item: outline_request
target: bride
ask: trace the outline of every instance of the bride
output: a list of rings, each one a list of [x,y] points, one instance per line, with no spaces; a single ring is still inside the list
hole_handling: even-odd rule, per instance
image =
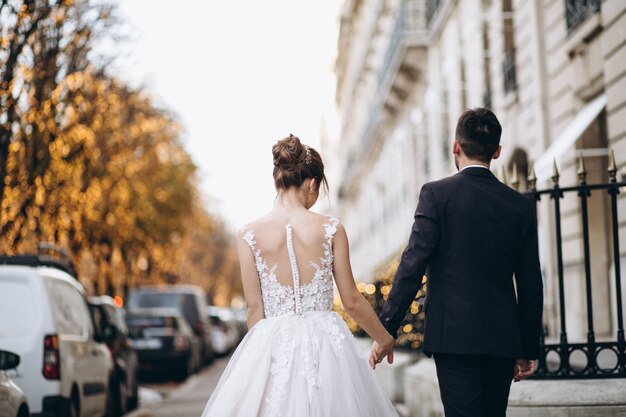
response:
[[[297,137],[291,135],[273,145],[274,166],[273,175],[278,194],[275,206],[268,214],[242,228],[239,234],[238,249],[244,292],[248,308],[247,317],[249,332],[234,353],[201,417],[254,416],[316,417],[328,416],[355,417],[370,416],[374,417],[397,416],[396,412],[362,357],[344,321],[332,310],[334,279],[344,307],[351,317],[385,350],[391,350],[394,340],[383,327],[370,305],[357,290],[351,270],[347,236],[344,227],[334,218],[320,215],[309,211],[318,198],[320,185],[327,187],[323,163],[317,151],[302,144]],[[391,353],[387,359],[391,363],[394,357]]]

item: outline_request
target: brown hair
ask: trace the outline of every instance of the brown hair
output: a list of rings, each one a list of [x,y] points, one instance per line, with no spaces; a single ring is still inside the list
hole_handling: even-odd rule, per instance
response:
[[[324,172],[324,165],[318,152],[314,149],[301,143],[298,137],[291,134],[288,136],[278,141],[272,148],[274,166],[273,175],[276,189],[287,189],[293,186],[298,187],[307,179],[313,178],[317,181],[318,187],[323,184],[325,190],[328,191],[328,184]]]

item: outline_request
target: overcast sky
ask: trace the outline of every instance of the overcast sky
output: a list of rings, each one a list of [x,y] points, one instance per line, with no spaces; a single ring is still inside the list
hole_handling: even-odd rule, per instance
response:
[[[184,143],[199,167],[202,186],[210,210],[223,216],[234,229],[271,209],[274,199],[271,145],[291,132],[308,144],[318,147],[322,115],[332,112],[334,89],[333,65],[336,45],[340,0],[249,0],[227,1],[205,0],[118,0],[120,14],[129,24],[131,36],[129,41],[121,46],[122,57],[118,63],[122,78],[133,83],[146,85],[159,104],[175,111],[186,130]]]

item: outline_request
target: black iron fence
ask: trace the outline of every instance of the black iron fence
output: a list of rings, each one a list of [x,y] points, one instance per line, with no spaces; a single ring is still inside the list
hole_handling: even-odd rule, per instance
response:
[[[608,171],[609,175],[609,183],[588,184],[583,157],[579,158],[577,171],[579,182],[576,186],[561,188],[559,184],[559,174],[555,164],[552,179],[553,187],[537,191],[535,174],[531,163],[529,171],[527,196],[535,202],[535,208],[542,203],[552,204],[554,215],[556,261],[558,280],[558,310],[560,325],[559,341],[554,343],[546,343],[544,333],[541,338],[541,348],[536,378],[551,379],[586,378],[626,378],[626,344],[624,335],[623,306],[621,284],[618,200],[620,189],[626,186],[626,182],[617,182],[617,169],[613,153],[611,153]],[[608,193],[609,199],[610,215],[609,219],[611,234],[615,287],[615,299],[617,326],[614,336],[608,341],[597,341],[594,329],[594,319],[592,274],[590,249],[589,202],[592,192]],[[565,283],[563,253],[563,241],[561,200],[568,194],[576,195],[579,201],[581,223],[585,288],[585,303],[587,319],[587,341],[582,343],[571,343],[568,338],[566,316]]]
[[[626,378],[626,345],[624,331],[622,289],[621,281],[618,202],[620,190],[626,188],[626,182],[618,180],[614,156],[611,152],[607,183],[588,184],[583,158],[579,158],[578,175],[579,183],[574,186],[561,188],[559,184],[560,177],[555,165],[551,188],[538,190],[532,162],[529,166],[526,195],[534,201],[536,212],[540,204],[550,204],[549,210],[554,214],[554,242],[558,283],[558,307],[559,333],[557,341],[546,341],[547,333],[542,331],[540,355],[535,379],[611,378]],[[616,321],[614,334],[606,340],[597,341],[594,326],[593,291],[589,203],[592,193],[606,193],[608,199],[609,245],[613,264],[614,296]],[[567,332],[565,285],[578,277],[566,277],[563,247],[562,212],[561,203],[567,194],[578,199],[582,232],[581,236],[583,252],[585,300],[587,320],[587,337],[585,342],[571,342]],[[412,350],[421,348],[423,337],[424,313],[421,305],[428,289],[422,286],[400,327],[396,346]],[[397,255],[378,272],[373,284],[363,285],[362,292],[378,312],[382,309],[389,293],[399,260]],[[502,181],[517,189],[520,184],[515,165],[511,179],[507,182],[505,171],[500,174]],[[547,319],[547,309],[543,316]]]

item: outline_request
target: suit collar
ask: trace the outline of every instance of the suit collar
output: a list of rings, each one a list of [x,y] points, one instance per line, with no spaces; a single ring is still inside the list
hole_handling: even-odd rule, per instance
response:
[[[495,178],[494,174],[488,169],[487,168],[479,167],[467,167],[459,172],[458,174],[477,176],[484,177]]]

